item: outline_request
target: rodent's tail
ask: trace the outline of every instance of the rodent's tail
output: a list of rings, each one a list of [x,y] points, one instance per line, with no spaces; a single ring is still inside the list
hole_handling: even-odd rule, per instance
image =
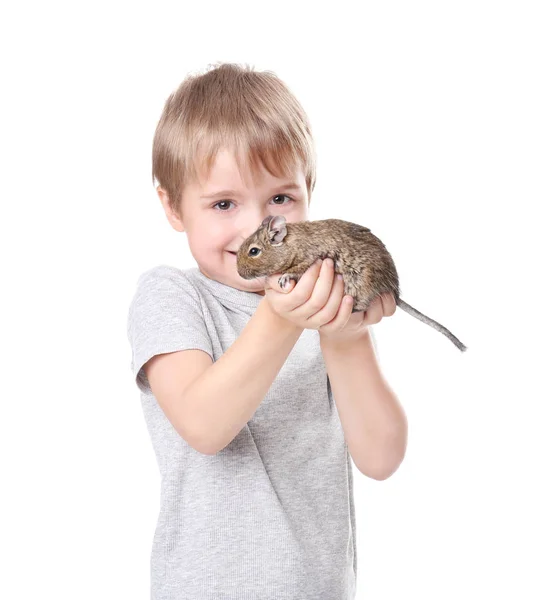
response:
[[[467,350],[467,347],[447,329],[443,326],[420,312],[399,298],[397,304],[397,305],[408,313],[434,328],[448,337],[457,347],[457,348],[463,352]]]

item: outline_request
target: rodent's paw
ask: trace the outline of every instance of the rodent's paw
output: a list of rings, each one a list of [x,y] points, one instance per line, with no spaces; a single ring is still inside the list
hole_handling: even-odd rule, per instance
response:
[[[279,276],[278,283],[282,289],[285,289],[290,281],[291,280],[295,280],[294,276],[293,276],[289,274],[284,274],[284,275]]]

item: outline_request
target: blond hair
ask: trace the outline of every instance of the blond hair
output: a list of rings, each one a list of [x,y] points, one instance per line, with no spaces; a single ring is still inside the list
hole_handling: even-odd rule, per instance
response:
[[[275,177],[291,176],[299,166],[305,175],[309,203],[316,180],[316,156],[310,123],[304,110],[287,86],[271,71],[255,71],[253,67],[230,63],[221,63],[208,66],[208,71],[200,75],[189,75],[167,99],[154,135],[152,161],[152,182],[156,180],[168,194],[171,208],[181,216],[180,202],[184,188],[189,181],[199,182],[201,175],[209,172],[220,148],[229,148],[234,154],[242,173],[245,167],[243,157],[247,155],[249,168],[253,171],[259,170],[260,163]]]

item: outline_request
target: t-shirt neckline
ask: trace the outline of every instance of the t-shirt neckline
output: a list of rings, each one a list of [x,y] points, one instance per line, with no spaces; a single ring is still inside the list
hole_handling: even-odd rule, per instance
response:
[[[264,296],[259,294],[238,289],[210,278],[203,274],[198,267],[192,268],[192,271],[196,277],[202,281],[211,291],[214,295],[223,300],[227,300],[244,306],[253,307],[257,307]]]

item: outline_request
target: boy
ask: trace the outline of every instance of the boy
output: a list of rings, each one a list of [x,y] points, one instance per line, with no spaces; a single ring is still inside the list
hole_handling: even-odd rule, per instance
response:
[[[128,336],[132,349],[132,367],[161,474],[161,506],[151,554],[152,600],[349,600],[355,597],[357,563],[351,458],[364,475],[383,480],[397,468],[405,453],[407,429],[405,414],[379,371],[368,328],[396,310],[392,296],[380,297],[367,312],[355,314],[332,265],[315,263],[291,289],[280,290],[277,274],[265,280],[243,280],[236,271],[235,252],[267,215],[283,214],[289,222],[306,220],[315,178],[315,157],[308,117],[286,86],[270,72],[260,72],[225,63],[201,75],[187,78],[168,99],[154,136],[152,177],[160,182],[156,190],[172,228],[185,233],[198,268],[183,270],[163,264],[141,274],[128,314]]]

